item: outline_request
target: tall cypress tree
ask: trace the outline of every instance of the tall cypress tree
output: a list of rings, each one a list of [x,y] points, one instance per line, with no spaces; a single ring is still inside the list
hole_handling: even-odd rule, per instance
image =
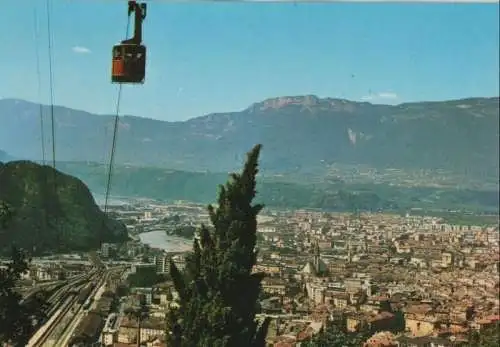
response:
[[[257,216],[264,206],[252,203],[256,193],[256,176],[258,172],[258,161],[261,145],[256,145],[247,155],[247,160],[241,173],[233,173],[227,183],[219,188],[218,207],[208,206],[212,229],[202,225],[198,238],[194,240],[193,251],[186,257],[186,267],[181,273],[172,261],[169,269],[179,298],[178,308],[169,310],[168,328],[172,346],[181,347],[194,347],[198,346],[227,347],[265,346],[265,341],[269,319],[260,323],[256,321],[257,307],[263,273],[251,273],[256,261],[257,254],[256,250]]]

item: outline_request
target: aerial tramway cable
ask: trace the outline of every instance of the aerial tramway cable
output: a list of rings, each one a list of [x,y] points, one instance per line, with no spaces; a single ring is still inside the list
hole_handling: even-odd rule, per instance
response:
[[[52,181],[53,194],[52,198],[46,199],[45,200],[49,207],[48,211],[49,215],[54,213],[56,216],[59,209],[59,205],[57,197],[57,183],[56,160],[56,147],[55,128],[54,105],[53,71],[52,66],[52,39],[51,16],[51,0],[46,0],[47,31],[48,39],[48,50],[49,80],[50,102],[51,133],[52,147],[52,174],[53,183]],[[59,248],[60,246],[61,236],[57,230],[57,223],[56,225],[56,242]],[[63,233],[64,229],[62,229]]]
[[[35,49],[37,84],[37,89],[39,109],[41,143],[42,163],[45,167],[46,162],[45,153],[46,155],[45,146],[45,131],[43,115],[43,107],[41,101],[42,92],[41,91],[42,87],[40,63],[40,52],[39,42],[40,36],[37,6],[35,3],[34,12],[34,29]],[[41,235],[46,235],[47,225],[46,209],[42,209],[42,222],[39,228],[36,229],[37,235],[32,246],[32,252],[36,252],[37,243],[41,240]],[[47,178],[45,169],[42,170],[42,175],[44,187],[47,186]],[[42,198],[45,204],[46,200],[45,188],[42,191]]]
[[[123,84],[119,83],[118,90],[117,100],[115,108],[115,113],[112,139],[112,143],[109,161],[106,187],[105,196],[104,213],[106,214],[108,211],[109,203],[109,199],[111,187],[115,156],[116,148],[117,136],[119,121],[119,116],[121,100]],[[125,34],[126,37],[129,31],[130,23],[130,16],[128,16]]]
[[[39,111],[40,125],[41,145],[42,159],[42,163],[44,166],[46,162],[45,157],[45,145],[44,126],[43,111],[43,107],[40,101],[41,97],[41,72],[40,67],[39,44],[39,38],[38,17],[37,8],[35,5],[34,10],[34,27],[35,49],[36,64],[37,84],[37,91],[39,102]]]
[[[52,60],[52,32],[51,27],[50,4],[50,0],[46,0],[47,20],[48,42],[49,69],[49,78],[50,100],[50,104],[51,126],[52,148],[52,164],[54,171],[54,187],[55,185],[56,154],[55,143],[55,132],[54,109],[54,102],[53,83]]]
[[[132,84],[144,84],[146,59],[146,48],[142,43],[142,22],[146,16],[146,4],[131,0],[128,3],[128,12],[125,36],[128,36],[130,25],[130,17],[133,12],[135,14],[134,29],[134,36],[130,39],[126,39],[112,48],[112,66],[111,81],[114,83],[119,83],[114,121],[112,143],[108,171],[105,195],[103,226],[104,227],[109,206],[109,200],[112,182],[119,120],[120,106],[122,94],[123,83]],[[100,241],[102,246],[102,237]]]
[[[135,16],[134,25],[134,34],[132,38],[123,40],[118,44],[113,46],[112,69],[111,79],[113,83],[119,83],[118,95],[116,106],[116,112],[114,120],[113,135],[106,188],[105,199],[104,212],[108,213],[110,191],[113,173],[117,134],[119,123],[119,114],[123,83],[134,84],[144,84],[146,59],[146,48],[142,43],[142,23],[146,15],[146,4],[135,1],[128,1],[128,13],[125,37],[128,36],[130,25],[130,17],[133,12]]]

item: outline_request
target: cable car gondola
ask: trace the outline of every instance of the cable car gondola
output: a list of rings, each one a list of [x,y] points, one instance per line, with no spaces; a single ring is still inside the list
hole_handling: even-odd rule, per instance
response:
[[[132,38],[121,41],[121,43],[114,46],[112,50],[112,74],[111,78],[113,83],[142,84],[145,79],[146,57],[146,46],[142,44],[142,23],[146,15],[146,3],[139,4],[135,1],[128,1],[128,17],[133,12],[135,13],[134,34]]]

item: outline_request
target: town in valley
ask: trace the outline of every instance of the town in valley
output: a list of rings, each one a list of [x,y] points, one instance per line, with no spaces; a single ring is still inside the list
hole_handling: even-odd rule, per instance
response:
[[[264,271],[267,275],[262,282],[259,317],[272,317],[266,341],[271,346],[297,346],[319,332],[328,322],[335,321],[351,333],[362,330],[370,332],[364,346],[458,346],[466,344],[470,333],[498,323],[499,297],[499,231],[497,225],[452,225],[437,217],[375,213],[332,213],[308,210],[279,210],[265,209],[258,217],[258,257],[255,271]],[[170,259],[182,270],[186,252],[190,250],[200,224],[211,225],[205,206],[183,202],[169,204],[148,200],[135,199],[120,205],[111,206],[109,213],[127,225],[129,241],[121,244],[103,243],[97,252],[34,258],[20,288],[26,300],[40,289],[52,290],[49,315],[30,340],[29,346],[97,345],[102,346],[136,346],[138,339],[143,346],[165,346],[165,312],[176,303],[176,292],[169,277]]]

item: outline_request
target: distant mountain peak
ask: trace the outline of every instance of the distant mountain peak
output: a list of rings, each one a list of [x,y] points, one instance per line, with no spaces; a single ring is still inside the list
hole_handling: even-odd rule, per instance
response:
[[[314,95],[304,95],[302,96],[284,96],[266,99],[260,103],[261,109],[276,108],[280,108],[292,105],[313,106],[317,105],[321,102],[320,98]]]
[[[323,109],[327,109],[337,111],[345,111],[350,112],[354,111],[357,106],[362,105],[368,105],[371,103],[365,102],[359,102],[338,98],[329,98],[331,97],[322,98],[312,94],[308,94],[306,95],[284,96],[269,98],[251,105],[247,110],[251,112],[261,112],[269,110],[276,110],[286,108],[292,106],[300,106],[304,108],[314,108],[319,107]]]

